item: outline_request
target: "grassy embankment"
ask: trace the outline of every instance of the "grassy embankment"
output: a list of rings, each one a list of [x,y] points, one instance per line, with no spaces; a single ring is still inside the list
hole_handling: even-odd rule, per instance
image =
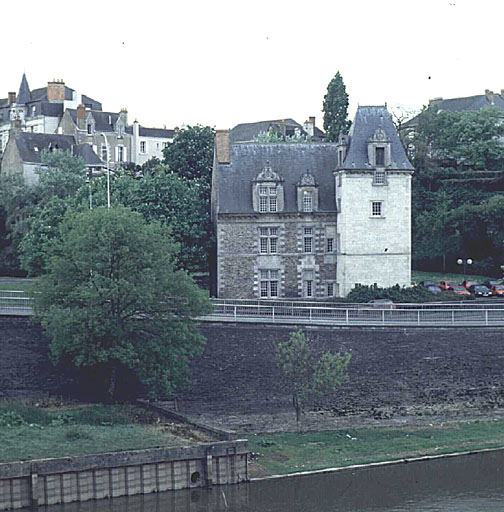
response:
[[[475,421],[459,421],[423,427],[386,429],[362,429],[319,432],[303,434],[289,433],[249,436],[249,446],[251,451],[260,454],[250,465],[251,475],[255,477],[276,474],[281,474],[368,463],[451,453],[489,448],[504,448],[504,420],[479,420]]]
[[[102,405],[51,407],[47,408],[28,406],[19,403],[4,402],[0,404],[0,463],[14,461],[130,450],[186,445],[194,443],[212,441],[205,435],[191,430],[183,425],[171,423],[141,408],[127,405]]]

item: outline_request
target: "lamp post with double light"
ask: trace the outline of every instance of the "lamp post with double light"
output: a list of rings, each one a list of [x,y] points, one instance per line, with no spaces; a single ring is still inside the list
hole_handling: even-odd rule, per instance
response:
[[[470,265],[469,266],[473,263],[473,260],[469,258],[465,259],[460,258],[456,260],[458,265],[463,265],[464,278],[464,282],[466,279],[466,265]]]

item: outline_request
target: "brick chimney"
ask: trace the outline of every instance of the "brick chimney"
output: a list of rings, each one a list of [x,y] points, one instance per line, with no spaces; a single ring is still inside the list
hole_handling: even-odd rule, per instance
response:
[[[8,101],[9,105],[15,103],[16,99],[16,93],[14,92],[8,92]]]
[[[486,97],[488,101],[491,105],[494,105],[494,92],[488,89],[486,89],[485,92]]]
[[[48,83],[47,88],[47,93],[48,101],[59,102],[63,102],[65,99],[65,84],[62,79],[58,79]]]
[[[86,113],[86,109],[84,104],[79,104],[76,109],[77,125],[78,129],[84,130],[86,128],[85,123]]]
[[[216,154],[218,163],[230,163],[230,130],[216,130],[215,142]]]

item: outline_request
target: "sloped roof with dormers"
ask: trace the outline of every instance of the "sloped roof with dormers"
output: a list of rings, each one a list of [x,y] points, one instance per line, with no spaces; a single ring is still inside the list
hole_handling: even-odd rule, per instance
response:
[[[283,180],[282,184],[284,188],[284,212],[297,212],[297,186],[301,179],[308,169],[319,186],[319,211],[335,211],[335,182],[333,174],[337,160],[337,145],[332,143],[306,144],[289,144],[285,143],[275,144],[238,143],[231,145],[230,151],[231,155],[230,164],[217,164],[218,180],[219,213],[253,213],[252,196],[252,185],[267,166]]]

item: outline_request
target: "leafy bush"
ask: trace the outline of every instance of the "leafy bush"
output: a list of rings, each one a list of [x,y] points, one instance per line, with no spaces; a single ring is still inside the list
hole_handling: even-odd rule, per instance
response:
[[[370,286],[364,285],[358,285],[349,292],[346,301],[360,303],[365,303],[375,299],[388,299],[398,303],[416,303],[438,301],[457,301],[464,300],[465,297],[456,294],[452,292],[443,292],[438,295],[434,295],[425,288],[421,287],[415,287],[407,288],[397,285],[387,288],[381,288],[375,285]]]
[[[26,424],[25,420],[17,413],[13,411],[6,411],[1,413],[0,414],[0,427],[13,427],[20,426]]]
[[[52,417],[48,411],[34,406],[30,406],[21,402],[8,401],[0,403],[0,416],[7,414],[14,414],[22,418],[23,422],[27,424],[48,425],[52,422]]]

